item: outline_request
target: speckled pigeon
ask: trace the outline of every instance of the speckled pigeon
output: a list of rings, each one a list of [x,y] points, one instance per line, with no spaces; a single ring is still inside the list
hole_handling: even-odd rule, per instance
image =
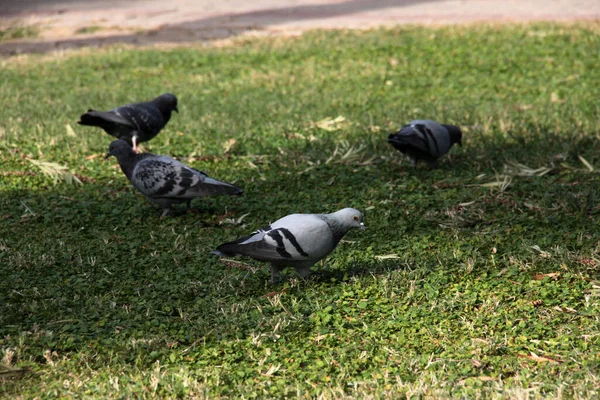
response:
[[[289,266],[294,267],[297,273],[303,278],[307,277],[312,266],[332,252],[343,237],[350,229],[355,228],[365,229],[362,212],[352,208],[345,208],[330,214],[294,214],[284,217],[265,227],[254,232],[250,235],[219,246],[212,254],[224,257],[232,257],[236,255],[247,256],[257,260],[271,262],[271,282],[275,283],[279,271]]]
[[[83,125],[100,127],[108,134],[117,138],[124,140],[133,145],[133,149],[137,152],[137,147],[138,143],[149,141],[157,135],[169,121],[173,110],[178,112],[176,96],[169,93],[165,93],[148,102],[130,104],[119,107],[109,111],[96,111],[91,109],[80,117],[79,124]]]
[[[221,194],[232,195],[241,195],[244,190],[233,185],[210,178],[205,173],[192,168],[172,158],[148,153],[137,154],[125,140],[116,140],[111,143],[106,158],[112,155],[116,157],[122,170],[134,187],[151,201],[159,205],[163,210],[162,216],[166,216],[170,211],[171,205],[179,203],[186,203],[189,210],[192,199],[205,196]]]
[[[452,125],[443,125],[431,120],[415,120],[404,126],[397,133],[389,135],[388,142],[400,151],[408,156],[414,168],[419,160],[423,160],[431,164],[435,164],[438,159],[449,151],[453,144],[457,143],[462,146],[462,133],[459,127]]]

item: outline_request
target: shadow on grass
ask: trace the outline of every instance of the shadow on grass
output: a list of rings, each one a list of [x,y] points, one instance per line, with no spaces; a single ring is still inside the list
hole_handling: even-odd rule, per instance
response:
[[[523,203],[534,195],[550,204],[564,204],[565,190],[587,194],[593,186],[585,184],[595,177],[575,171],[574,180],[583,184],[568,187],[547,178],[533,178],[499,199],[484,189],[476,195],[491,202],[481,222],[443,231],[436,222],[424,218],[432,210],[447,219],[446,211],[478,189],[465,186],[477,175],[483,173],[493,176],[494,170],[501,167],[503,158],[533,159],[545,165],[558,152],[566,152],[568,162],[575,162],[575,154],[597,152],[597,143],[591,138],[560,139],[561,135],[549,134],[521,142],[497,140],[475,148],[466,145],[442,161],[439,169],[401,167],[383,164],[367,167],[348,165],[325,166],[314,170],[314,176],[292,174],[283,180],[279,171],[263,171],[267,179],[250,184],[244,198],[208,198],[194,203],[201,211],[200,215],[179,215],[161,220],[159,209],[138,194],[124,181],[109,187],[92,181],[80,186],[59,186],[55,188],[5,191],[0,195],[1,223],[0,337],[25,337],[41,363],[40,349],[75,351],[92,346],[122,349],[134,362],[137,356],[153,363],[152,350],[171,341],[189,345],[201,338],[212,340],[246,337],[256,328],[256,302],[264,301],[265,294],[282,286],[268,286],[268,269],[246,279],[241,273],[229,273],[208,253],[218,245],[258,226],[266,219],[277,219],[298,207],[315,210],[331,206],[332,202],[355,201],[362,205],[376,204],[366,235],[357,235],[357,249],[338,248],[331,257],[344,256],[344,252],[356,251],[357,262],[352,258],[341,267],[315,269],[307,284],[338,285],[351,279],[383,275],[411,268],[412,260],[419,259],[419,268],[442,268],[433,257],[445,257],[454,247],[453,234],[458,235],[459,243],[489,253],[498,240],[506,246],[512,246],[511,233],[505,229],[520,224],[531,230],[519,234],[518,242],[538,244],[544,249],[565,238],[569,231],[592,229],[593,221],[574,204],[552,211],[538,211],[522,207],[511,208],[510,202]],[[375,254],[409,254],[396,260],[377,262],[359,252],[365,245],[373,246]],[[232,211],[235,218],[250,212],[248,226],[220,225],[220,220]],[[468,242],[480,229],[493,223],[499,232]],[[132,341],[150,337],[160,338],[155,344],[139,344],[135,351],[130,348]],[[393,191],[383,184],[389,181],[409,186]],[[416,243],[427,246],[436,241],[434,252],[411,246]],[[515,243],[511,251],[531,251],[522,243]],[[388,211],[393,219],[385,228],[379,227]],[[331,173],[338,174],[336,186],[327,186]],[[302,198],[303,191],[312,184],[315,194]],[[453,186],[432,188],[439,180],[446,180]],[[296,278],[293,269],[287,269],[283,279]],[[596,197],[588,196],[594,208]]]

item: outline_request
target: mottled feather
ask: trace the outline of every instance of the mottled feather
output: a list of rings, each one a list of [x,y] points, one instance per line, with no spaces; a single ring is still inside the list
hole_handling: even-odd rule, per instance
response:
[[[150,200],[160,205],[164,211],[163,216],[168,213],[171,205],[184,202],[188,203],[194,198],[217,194],[236,195],[242,194],[243,190],[237,186],[210,178],[206,173],[192,168],[170,157],[150,154],[136,154],[125,141],[119,140],[110,144],[109,155],[115,155],[123,171],[135,188],[143,194]]]

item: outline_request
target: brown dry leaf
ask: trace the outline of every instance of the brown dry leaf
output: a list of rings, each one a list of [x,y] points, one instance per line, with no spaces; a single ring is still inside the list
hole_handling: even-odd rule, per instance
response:
[[[398,60],[394,58],[390,58],[389,61],[390,66],[397,66],[399,64]]]
[[[554,103],[564,103],[565,101],[566,100],[560,99],[559,95],[555,92],[552,92],[551,97],[551,102]]]
[[[552,308],[557,311],[562,312],[573,314],[577,313],[578,312],[574,309],[569,307],[562,307],[556,306]]]
[[[86,157],[85,156],[85,160],[91,160],[96,158],[100,155],[96,154],[91,154],[93,155],[90,155]]]
[[[236,145],[237,141],[236,139],[230,138],[223,144],[224,149],[224,153],[227,153]]]
[[[326,118],[322,120],[316,122],[314,125],[319,128],[330,132],[339,130],[343,128],[348,125],[348,124],[344,116],[339,116],[334,119],[330,118]]]
[[[480,380],[483,381],[494,381],[498,379],[498,378],[491,377],[487,376],[478,376],[480,377],[475,378]]]
[[[314,338],[312,339],[318,343],[322,340],[329,336],[333,336],[334,334],[332,333],[328,333],[330,334],[320,334]]]
[[[234,268],[242,270],[253,270],[253,267],[249,265],[239,261],[227,259],[221,259],[218,261],[226,265],[231,268]]]
[[[262,296],[265,297],[273,297],[280,294],[284,294],[286,293],[286,289],[285,289],[281,291],[273,291],[268,293]]]
[[[536,280],[543,280],[545,276],[546,277],[551,278],[555,280],[557,280],[560,275],[560,273],[558,272],[553,272],[555,273],[539,274],[534,275],[533,279]]]
[[[525,354],[517,354],[517,357],[521,358],[525,358],[533,361],[540,362],[549,362],[560,363],[561,361],[557,359],[551,357],[545,356],[539,356],[536,354],[532,352],[531,351],[529,355]]]
[[[65,125],[66,131],[66,135],[70,137],[75,137],[77,136],[75,132],[69,123]]]

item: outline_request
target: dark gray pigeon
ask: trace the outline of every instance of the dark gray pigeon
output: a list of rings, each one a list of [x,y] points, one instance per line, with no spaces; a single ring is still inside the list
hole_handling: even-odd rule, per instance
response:
[[[452,125],[443,125],[431,120],[415,120],[404,126],[397,133],[389,135],[388,142],[397,149],[408,156],[414,168],[419,160],[423,160],[431,164],[435,164],[438,159],[448,152],[455,142],[462,146],[462,133],[459,127]]]
[[[330,214],[294,214],[281,218],[270,225],[256,231],[250,235],[219,246],[212,254],[224,257],[232,257],[236,255],[247,256],[260,261],[266,261],[271,263],[271,282],[275,283],[279,271],[289,266],[294,267],[297,273],[303,278],[307,277],[312,266],[332,252],[345,234],[352,228],[359,228],[364,230],[363,215],[360,211],[352,208],[345,208]]]
[[[233,185],[210,178],[205,173],[192,168],[172,158],[148,153],[138,155],[125,140],[116,140],[111,143],[106,158],[112,155],[116,157],[122,170],[134,187],[151,201],[159,205],[163,210],[162,216],[166,216],[170,211],[171,205],[179,203],[186,203],[189,210],[192,199],[205,196],[221,194],[230,195],[241,195],[244,190]]]
[[[130,104],[122,106],[106,112],[91,110],[81,116],[78,124],[89,126],[96,126],[101,128],[110,135],[120,139],[124,140],[133,145],[133,149],[137,152],[137,144],[151,140],[160,132],[170,119],[172,111],[178,112],[176,96],[166,93],[148,102]]]

